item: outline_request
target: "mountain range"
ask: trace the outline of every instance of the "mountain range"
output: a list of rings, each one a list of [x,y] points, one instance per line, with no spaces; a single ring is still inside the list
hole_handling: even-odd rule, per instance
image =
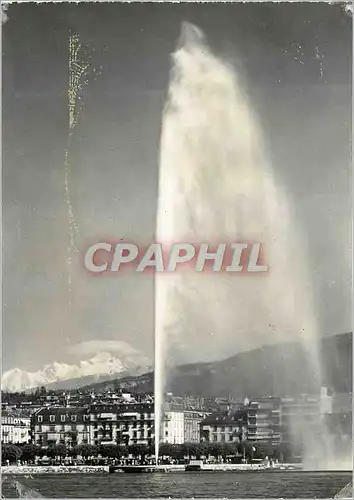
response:
[[[166,382],[166,391],[179,395],[191,394],[206,397],[228,397],[243,398],[249,395],[253,397],[275,394],[281,396],[311,393],[315,386],[314,370],[308,356],[299,343],[286,343],[274,345],[269,345],[237,354],[224,360],[190,364],[170,368]],[[36,372],[28,372],[15,368],[4,373],[2,379],[2,389],[12,392],[18,392],[45,385],[48,389],[73,389],[82,388],[98,390],[123,388],[135,392],[154,392],[154,373],[148,360],[138,351],[113,356],[108,352],[100,352],[87,360],[75,364],[51,363]],[[348,393],[352,392],[352,332],[323,338],[319,347],[319,356],[321,360],[322,383],[334,391]]]
[[[151,368],[151,364],[148,359],[138,353],[133,356],[121,355],[115,356],[108,352],[101,351],[88,359],[73,364],[69,364],[54,362],[46,365],[41,369],[34,372],[30,372],[16,368],[4,372],[1,384],[3,390],[11,392],[19,392],[29,390],[41,386],[45,386],[50,389],[73,389],[102,380],[109,380],[113,378],[117,378],[117,374],[124,375],[132,374],[137,375],[145,372]]]
[[[258,397],[277,394],[279,396],[295,396],[301,394],[311,393],[317,386],[314,377],[313,368],[306,353],[298,343],[283,343],[285,344],[270,345],[237,354],[224,360],[205,363],[195,363],[176,367],[169,371],[169,376],[166,382],[166,391],[171,392],[175,395],[198,395],[202,397],[226,397],[243,398],[247,396]],[[321,360],[321,383],[336,393],[352,393],[352,333],[346,333],[323,338],[319,347],[319,356]],[[130,376],[93,384],[88,387],[97,390],[122,388],[134,392],[152,392],[154,388],[154,372],[150,372],[137,376]]]

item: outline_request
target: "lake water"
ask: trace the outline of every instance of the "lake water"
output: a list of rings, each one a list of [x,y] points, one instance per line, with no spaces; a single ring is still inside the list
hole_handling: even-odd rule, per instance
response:
[[[20,496],[13,485],[13,480],[18,480],[21,484],[21,496],[25,498],[31,498],[31,489],[48,498],[169,498],[278,498],[333,498],[351,479],[353,475],[349,472],[283,472],[221,472],[130,474],[119,473],[113,474],[38,474],[31,476],[3,477],[3,495],[7,498],[15,498]]]

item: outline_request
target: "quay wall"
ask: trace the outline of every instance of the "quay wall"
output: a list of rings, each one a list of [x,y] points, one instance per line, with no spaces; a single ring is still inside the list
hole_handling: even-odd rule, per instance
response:
[[[49,474],[64,473],[109,473],[109,466],[18,466],[14,466],[2,466],[1,471],[2,475],[19,474],[25,475],[38,474],[51,473]]]
[[[105,473],[109,473],[110,467],[108,466],[56,466],[14,466],[5,466],[1,467],[1,473],[4,475],[16,475],[47,474],[45,473],[54,474],[60,473],[71,474],[81,474],[86,473],[90,474]],[[202,464],[202,471],[228,472],[226,471],[239,471],[270,470],[261,465],[255,464]],[[156,468],[162,472],[180,472],[185,471],[185,465],[160,465]],[[114,466],[117,471],[121,468],[118,466]],[[279,470],[279,467],[275,467],[271,470]],[[282,468],[283,470],[288,468],[290,466]]]

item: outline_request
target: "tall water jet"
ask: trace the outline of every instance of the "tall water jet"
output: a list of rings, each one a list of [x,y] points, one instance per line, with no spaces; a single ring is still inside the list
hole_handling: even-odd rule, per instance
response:
[[[189,272],[156,275],[155,322],[155,453],[158,460],[165,381],[173,363],[223,358],[233,353],[262,345],[290,341],[299,341],[309,361],[304,367],[314,393],[320,392],[321,378],[317,326],[314,310],[311,286],[306,266],[307,254],[294,221],[293,204],[267,160],[260,127],[254,114],[245,89],[236,71],[225,62],[211,53],[200,30],[189,24],[184,23],[179,44],[174,54],[167,101],[163,116],[160,155],[159,190],[157,225],[157,241],[167,245],[183,241],[192,243],[211,242],[259,241],[264,245],[267,261],[271,267],[269,275],[261,277]],[[315,447],[316,463],[312,468],[324,468],[328,453],[322,443],[309,443]],[[284,378],[288,378],[289,386],[294,383],[291,363],[287,359],[284,363]],[[310,432],[304,426],[300,426],[305,442]],[[304,455],[309,457],[314,452],[307,448]]]

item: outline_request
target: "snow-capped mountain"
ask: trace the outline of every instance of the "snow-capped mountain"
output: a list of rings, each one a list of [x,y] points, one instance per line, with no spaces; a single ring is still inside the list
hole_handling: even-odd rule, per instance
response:
[[[80,361],[75,364],[68,364],[55,362],[46,365],[41,369],[35,372],[24,371],[19,368],[10,369],[3,374],[1,383],[2,389],[12,392],[19,392],[40,386],[57,385],[58,382],[69,381],[72,379],[76,380],[75,386],[84,385],[86,381],[97,380],[101,380],[106,376],[108,377],[117,374],[129,373],[135,375],[140,374],[149,370],[151,366],[147,358],[137,351],[134,356],[128,355],[116,357],[108,352],[103,351],[86,360]],[[59,383],[60,387],[66,384]],[[82,379],[82,385],[78,380]]]

